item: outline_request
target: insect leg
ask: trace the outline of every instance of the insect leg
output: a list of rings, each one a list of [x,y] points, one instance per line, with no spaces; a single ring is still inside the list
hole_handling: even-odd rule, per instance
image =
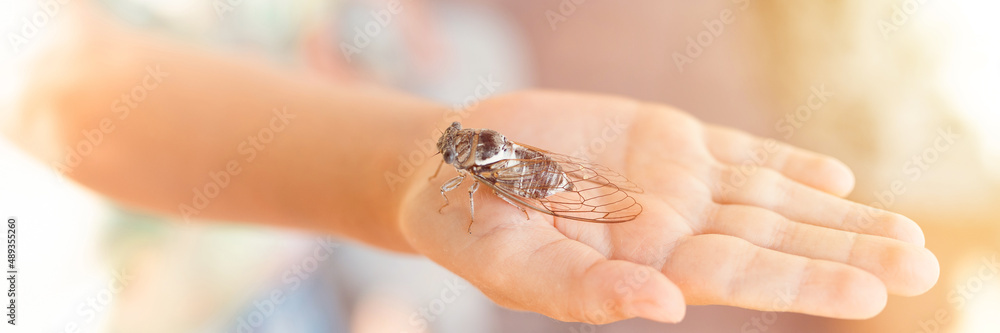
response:
[[[468,227],[468,231],[471,235],[471,227],[474,221],[474,200],[473,195],[478,189],[480,184],[478,181],[474,181],[473,185],[468,189],[469,194],[470,206],[470,223]]]
[[[439,208],[439,213],[441,213],[443,209],[450,204],[447,197],[444,193],[453,190],[459,186],[465,178],[464,173],[448,181],[440,187],[442,198],[443,196],[445,200],[445,204]]]
[[[427,180],[430,181],[434,179],[439,173],[441,168],[444,164],[445,163],[443,159],[442,160],[436,170],[436,172]]]
[[[527,212],[525,208],[520,205],[517,204],[504,195],[502,195],[495,190],[494,189],[494,194],[513,206],[517,208],[525,214],[526,218],[526,219],[530,220],[530,217]]]

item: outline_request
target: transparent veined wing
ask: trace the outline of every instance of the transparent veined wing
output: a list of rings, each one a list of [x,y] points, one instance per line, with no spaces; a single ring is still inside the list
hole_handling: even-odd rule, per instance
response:
[[[583,159],[544,150],[536,147],[517,143],[519,145],[541,153],[553,160],[559,162],[564,172],[583,181],[589,182],[598,185],[609,186],[613,186],[628,192],[639,193],[643,193],[643,190],[637,185],[619,173],[607,167]]]
[[[476,179],[494,189],[496,193],[522,205],[527,208],[558,217],[588,222],[605,223],[619,223],[634,220],[642,211],[642,207],[630,193],[642,193],[642,189],[622,175],[606,167],[581,159],[547,151],[522,144],[518,145],[538,154],[526,153],[524,158],[502,160],[483,167],[479,172],[473,174]]]

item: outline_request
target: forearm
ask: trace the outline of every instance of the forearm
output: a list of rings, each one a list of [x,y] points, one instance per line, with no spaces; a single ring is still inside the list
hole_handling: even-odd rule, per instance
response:
[[[444,108],[433,103],[395,92],[368,87],[337,85],[306,75],[267,67],[266,63],[213,53],[129,33],[104,33],[68,50],[61,50],[26,73],[32,78],[16,108],[16,121],[6,129],[9,138],[76,181],[122,203],[167,214],[198,218],[250,221],[336,233],[389,249],[408,251],[409,247],[398,233],[396,216],[402,191],[395,191],[386,183],[385,172],[397,169],[398,157],[416,148],[413,139],[428,137],[428,130],[437,126]]]

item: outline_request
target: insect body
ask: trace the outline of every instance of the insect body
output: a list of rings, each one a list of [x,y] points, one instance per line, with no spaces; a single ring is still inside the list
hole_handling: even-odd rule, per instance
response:
[[[443,208],[449,204],[445,192],[455,190],[469,175],[477,181],[469,188],[470,206],[470,220],[474,220],[475,208],[473,196],[481,184],[488,186],[502,199],[518,208],[528,217],[527,208],[557,217],[588,222],[607,223],[617,223],[631,221],[642,211],[642,206],[627,192],[642,193],[641,189],[621,175],[605,167],[580,159],[540,149],[508,140],[498,132],[487,129],[462,129],[460,123],[454,122],[442,135],[437,144],[438,151],[443,157],[442,165],[446,163],[454,166],[460,172],[458,176],[446,182],[440,189],[445,201]]]

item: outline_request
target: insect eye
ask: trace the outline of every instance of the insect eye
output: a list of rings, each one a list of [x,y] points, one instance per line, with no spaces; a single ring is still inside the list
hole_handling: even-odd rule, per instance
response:
[[[443,155],[444,162],[450,164],[454,163],[455,159],[455,154],[453,150],[445,150],[442,155]]]

